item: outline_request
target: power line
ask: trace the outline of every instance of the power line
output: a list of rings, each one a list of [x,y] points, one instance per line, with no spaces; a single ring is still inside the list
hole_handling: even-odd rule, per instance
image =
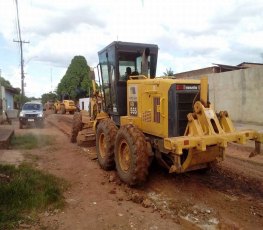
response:
[[[18,2],[19,1],[15,0],[16,8],[17,23],[18,35],[18,40],[13,40],[13,42],[18,42],[20,46],[20,56],[21,74],[21,91],[20,106],[22,106],[24,97],[25,96],[24,89],[24,79],[25,77],[24,72],[24,68],[23,51],[23,43],[29,43],[29,41],[22,41],[22,39],[20,25],[19,15]]]

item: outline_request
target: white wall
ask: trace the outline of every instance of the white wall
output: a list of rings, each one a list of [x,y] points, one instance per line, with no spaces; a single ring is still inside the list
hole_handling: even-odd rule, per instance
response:
[[[209,88],[209,99],[214,105],[216,111],[227,110],[229,113],[233,121],[250,122],[256,123],[263,124],[263,67],[253,67],[248,69],[225,72],[224,73],[208,74]]]
[[[89,98],[80,98],[79,101],[79,106],[80,110],[84,110],[89,111]]]

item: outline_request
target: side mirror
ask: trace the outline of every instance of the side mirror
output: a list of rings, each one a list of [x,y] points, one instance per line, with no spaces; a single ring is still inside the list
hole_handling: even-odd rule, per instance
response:
[[[150,48],[146,47],[148,48],[145,48],[145,49],[142,56],[142,66],[141,71],[142,75],[146,75],[144,76],[148,77],[148,72],[149,66],[148,57],[150,54]]]
[[[144,54],[147,58],[150,54],[150,48],[148,46],[144,51]]]

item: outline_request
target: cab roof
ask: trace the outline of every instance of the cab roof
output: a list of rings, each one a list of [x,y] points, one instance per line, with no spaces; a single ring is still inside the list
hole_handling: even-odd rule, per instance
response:
[[[158,52],[158,45],[154,44],[140,43],[126,42],[118,41],[114,41],[107,46],[98,52],[99,55],[104,52],[111,49],[117,49],[121,51],[121,50],[128,51],[126,50],[136,51],[136,48],[139,51],[143,51],[146,47],[150,48],[151,52],[156,53],[154,52]]]

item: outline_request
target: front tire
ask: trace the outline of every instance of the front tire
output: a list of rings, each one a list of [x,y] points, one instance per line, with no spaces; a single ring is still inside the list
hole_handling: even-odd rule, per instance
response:
[[[96,149],[97,153],[98,161],[101,167],[105,170],[109,170],[113,169],[115,165],[114,158],[114,142],[116,135],[117,131],[117,127],[113,121],[109,119],[106,119],[101,121],[98,125],[96,133]]]
[[[117,134],[115,144],[115,158],[116,168],[120,179],[131,186],[140,184],[145,182],[148,174],[149,160],[149,155],[147,147],[147,143],[144,134],[137,128],[130,124],[129,125],[125,125],[120,128]]]
[[[57,110],[55,106],[53,106],[52,109],[54,114],[57,114]]]
[[[65,106],[61,106],[61,112],[62,114],[66,114],[66,111]]]

